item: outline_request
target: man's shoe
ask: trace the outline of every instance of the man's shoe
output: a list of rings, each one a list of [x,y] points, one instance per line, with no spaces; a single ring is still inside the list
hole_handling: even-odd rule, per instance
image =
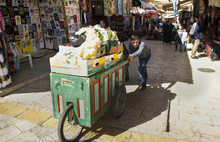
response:
[[[194,56],[196,57],[191,57],[191,59],[198,59],[198,57]]]
[[[146,88],[146,83],[144,83],[146,82],[142,83],[142,85],[140,89],[142,91],[144,91]]]
[[[126,82],[129,81],[129,76],[126,76],[125,82],[126,80]]]

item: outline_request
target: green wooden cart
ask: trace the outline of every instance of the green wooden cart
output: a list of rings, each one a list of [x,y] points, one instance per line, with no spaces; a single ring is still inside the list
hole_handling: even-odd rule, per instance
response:
[[[74,141],[80,134],[83,128],[83,126],[88,127],[92,127],[92,126],[112,105],[113,109],[113,113],[116,118],[119,118],[122,114],[125,108],[126,98],[126,91],[124,83],[125,75],[125,66],[129,61],[121,61],[114,66],[88,77],[82,77],[78,76],[55,73],[50,73],[51,89],[52,98],[53,104],[53,113],[55,118],[59,119],[58,130],[58,135],[60,140],[64,142]]]

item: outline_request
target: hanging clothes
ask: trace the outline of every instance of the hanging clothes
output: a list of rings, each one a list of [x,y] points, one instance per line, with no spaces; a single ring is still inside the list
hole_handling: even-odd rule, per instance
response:
[[[11,78],[8,72],[8,68],[6,64],[5,63],[5,58],[4,56],[5,52],[2,42],[0,42],[0,88],[4,88],[11,83]]]
[[[4,31],[5,31],[4,20],[4,18],[1,12],[0,13],[0,33]]]
[[[11,50],[9,46],[9,42],[7,38],[5,37],[2,39],[5,41],[3,41],[5,44],[7,51],[8,55],[8,59],[9,65],[8,64],[9,73],[17,72],[16,71],[16,67],[15,67],[13,55]]]
[[[118,3],[118,15],[123,15],[123,0],[119,0],[117,1]]]

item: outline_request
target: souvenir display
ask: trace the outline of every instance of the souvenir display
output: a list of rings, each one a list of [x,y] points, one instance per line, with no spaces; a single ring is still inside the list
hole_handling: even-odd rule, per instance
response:
[[[18,7],[13,7],[14,15],[19,15],[19,11]]]
[[[115,0],[115,14],[118,14],[118,0]]]
[[[6,4],[5,0],[0,0],[0,6],[6,6]]]
[[[4,20],[4,24],[7,25],[11,25],[10,19],[7,17],[5,17]]]
[[[17,43],[16,45],[21,53],[27,52],[29,53],[33,52],[32,45],[30,40],[35,38],[42,37],[42,32],[37,33],[33,34],[39,29],[41,29],[41,25],[39,22],[40,20],[39,11],[37,1],[31,0],[7,0],[5,2],[7,6],[8,7],[2,6],[1,7],[2,14],[4,17],[4,19],[6,31],[4,31],[8,34],[9,40],[10,41],[17,42],[18,44],[19,40],[22,44],[18,45]],[[37,21],[38,23],[33,23]],[[37,36],[34,35],[38,34],[37,35]]]
[[[1,7],[1,12],[3,16],[8,16],[8,11],[7,7]]]
[[[123,0],[123,15],[127,15],[127,0]]]
[[[18,0],[12,0],[12,6],[14,7],[18,7]]]
[[[8,6],[12,6],[12,0],[6,0],[6,5]]]
[[[19,16],[15,16],[16,25],[20,25],[21,23],[21,17]]]
[[[8,6],[7,9],[8,7],[9,14],[10,16],[14,16],[14,11],[12,6]]]
[[[88,9],[88,0],[79,0],[79,4],[81,12],[82,11],[87,11]]]
[[[107,16],[112,16],[115,12],[115,1],[113,0],[114,1],[110,0],[104,0],[104,15]]]
[[[41,0],[43,1],[39,2],[39,6],[41,10],[41,16],[43,32],[42,30],[40,34],[38,34],[38,36],[39,38],[43,38],[43,36],[41,37],[40,36],[44,34],[44,37],[45,42],[46,48],[51,49],[58,49],[56,43],[59,43],[58,39],[62,38],[61,29],[65,29],[65,25],[63,13],[61,0]],[[66,38],[65,32],[64,35]]]
[[[16,23],[15,16],[11,16],[10,19],[12,25],[16,25]]]
[[[117,0],[118,4],[118,15],[123,15],[123,0]]]
[[[6,51],[5,50],[3,46],[5,44],[1,41],[3,40],[0,40],[0,89],[3,88],[4,88],[11,83],[11,77],[9,75],[8,67],[6,63],[5,62],[6,59],[4,55],[8,52]]]
[[[31,39],[31,43],[33,51],[36,52],[38,51],[36,47],[36,44],[35,39]]]
[[[81,23],[80,16],[80,7],[82,11],[86,11],[87,10],[87,6],[88,0],[77,0],[73,1],[71,0],[65,0],[65,7],[67,23],[68,31],[70,35],[73,34],[80,29],[80,24],[78,23]],[[61,24],[60,26],[62,26]]]

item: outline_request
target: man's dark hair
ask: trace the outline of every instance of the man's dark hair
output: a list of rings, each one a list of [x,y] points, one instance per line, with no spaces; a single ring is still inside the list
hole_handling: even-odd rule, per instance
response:
[[[131,40],[135,40],[140,39],[138,36],[134,35],[132,35],[131,38]]]
[[[104,21],[102,22],[106,24],[106,20],[102,20],[104,19],[100,20],[100,21]]]
[[[194,18],[197,23],[199,21],[199,17],[198,16],[194,16],[196,17]]]

